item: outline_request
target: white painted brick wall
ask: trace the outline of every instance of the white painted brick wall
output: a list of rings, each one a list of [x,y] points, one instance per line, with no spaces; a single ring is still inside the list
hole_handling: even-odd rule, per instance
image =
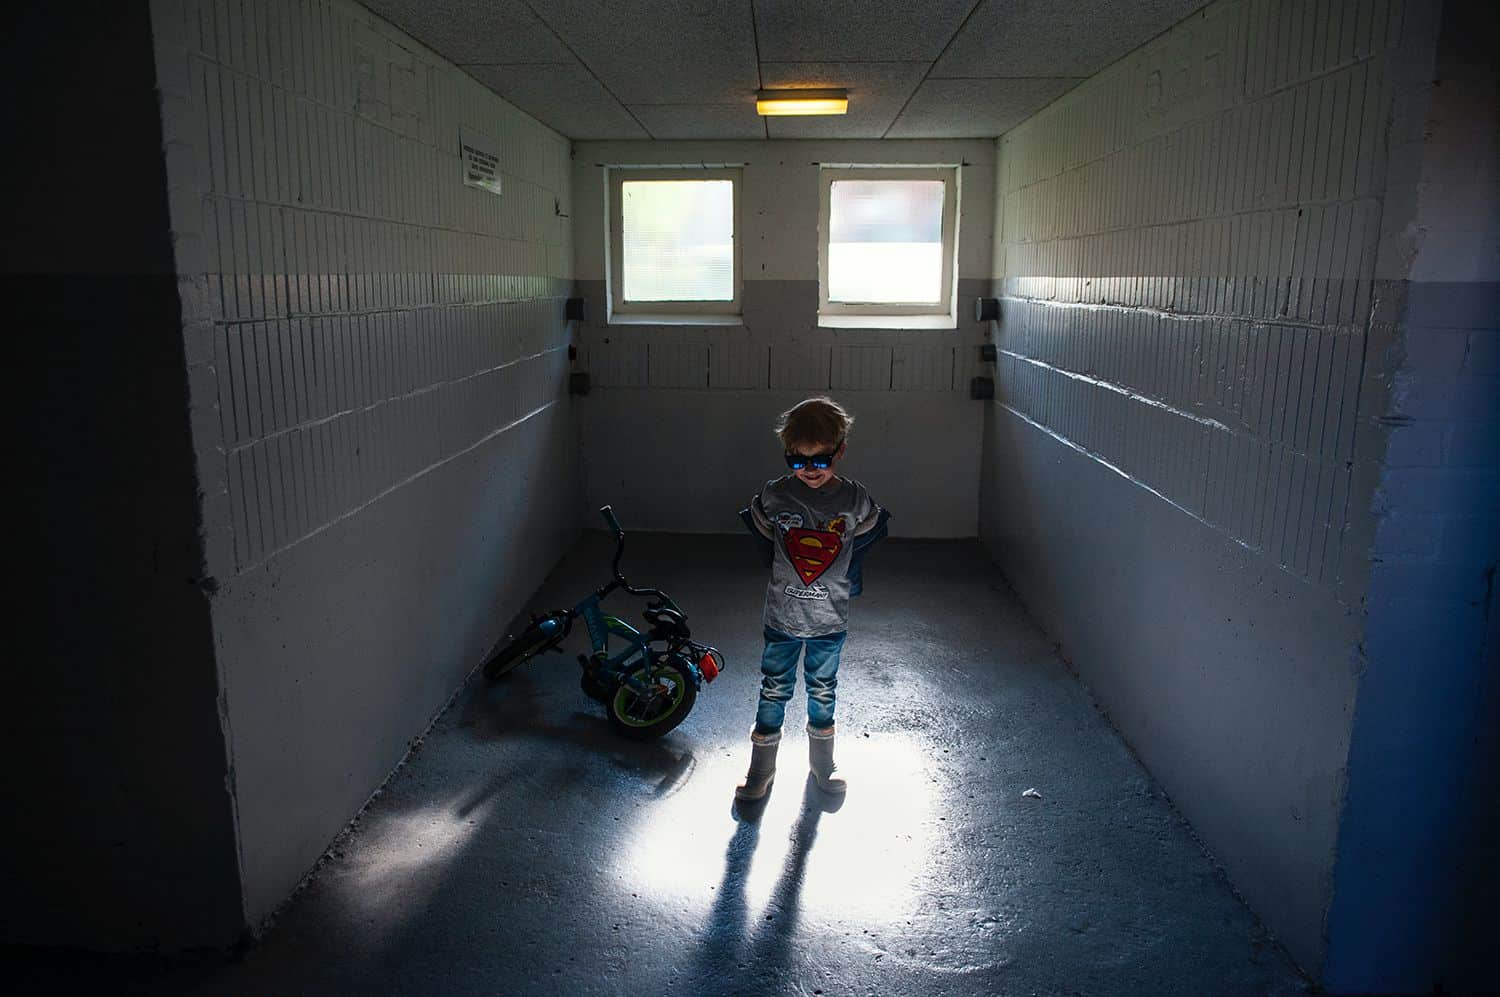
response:
[[[336,1],[238,3],[160,0],[154,6],[178,270],[194,307],[188,328],[191,361],[212,376],[195,378],[194,410],[218,412],[218,427],[198,418],[200,458],[207,470],[211,572],[223,576],[247,570],[399,486],[558,401],[565,391],[567,334],[559,302],[571,288],[571,227],[558,208],[569,201],[569,143],[358,6]],[[486,132],[500,143],[503,196],[459,185],[459,127]]]
[[[219,582],[212,604],[226,737],[230,744],[246,916],[253,927],[284,898],[490,646],[576,533],[577,470],[568,457],[577,438],[566,390],[569,333],[562,300],[571,294],[570,144],[410,39],[348,0],[154,0],[152,12],[166,142],[172,226],[182,298],[209,573]],[[459,128],[485,134],[500,147],[501,196],[461,184]]]
[[[1304,965],[1316,973],[1321,963],[1358,678],[1360,605],[1368,592],[1375,519],[1369,511],[1389,428],[1381,422],[1386,350],[1400,320],[1381,311],[1381,292],[1406,274],[1381,263],[1401,241],[1390,220],[1391,143],[1412,16],[1406,0],[1359,0],[1329,4],[1218,0],[1076,88],[999,140],[995,266],[1002,301],[997,392],[982,523],[1011,565],[1017,585],[1256,908]],[[1038,497],[1009,461],[1088,495]],[[1442,541],[1441,525],[1411,519],[1411,535],[1388,539],[1396,545]],[[1139,591],[1119,591],[1112,573],[1136,578]],[[1435,343],[1435,353],[1452,356],[1454,343]]]
[[[1243,0],[1214,4],[1076,89],[1000,140],[996,267],[1003,289],[999,402],[1115,468],[1284,570],[1334,589],[1345,571],[1343,544],[1384,187],[1384,130],[1391,102],[1390,51],[1401,35],[1402,0],[1365,0],[1328,6]]]
[[[1500,548],[1500,387],[1496,366],[1500,269],[1495,68],[1476,5],[1389,0],[1330,3],[1218,0],[1062,98],[999,140],[995,267],[1003,297],[997,413],[990,424],[984,521],[1018,586],[1249,900],[1304,966],[1334,992],[1416,992],[1464,978],[1455,940],[1467,934],[1475,973],[1489,973],[1480,936],[1465,925],[1476,875],[1494,864],[1464,829],[1483,823],[1485,759],[1493,756],[1494,573]],[[1420,782],[1425,804],[1393,822],[1390,802]],[[1137,579],[1139,592],[1115,586],[1114,572]]]

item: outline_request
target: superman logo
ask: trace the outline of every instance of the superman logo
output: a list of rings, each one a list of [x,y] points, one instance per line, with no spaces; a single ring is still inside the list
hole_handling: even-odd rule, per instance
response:
[[[793,528],[786,531],[785,548],[794,569],[805,585],[809,585],[818,578],[837,557],[842,546],[842,540],[838,533],[831,530],[815,530],[803,528]]]

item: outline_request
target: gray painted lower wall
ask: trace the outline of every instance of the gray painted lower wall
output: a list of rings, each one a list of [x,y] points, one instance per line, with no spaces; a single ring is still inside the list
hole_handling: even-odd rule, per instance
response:
[[[7,941],[108,950],[214,947],[233,943],[244,929],[224,735],[220,726],[209,600],[202,586],[203,566],[175,278],[140,273],[123,277],[7,278],[3,284],[33,364],[21,407],[35,431],[36,459],[20,462],[19,576],[25,578],[6,670],[12,714],[7,736],[17,753],[0,778],[7,809],[0,866],[0,937]]]
[[[475,448],[439,464],[260,566],[225,582],[214,602],[214,624],[232,718],[251,718],[230,730],[248,918],[255,925],[285,898],[461,683],[578,534],[576,439],[573,411],[565,397]]]
[[[766,480],[788,474],[772,429],[776,416],[807,396],[809,391],[662,392],[645,389],[604,389],[579,401],[583,448],[587,456],[585,523],[595,525],[598,505],[612,504],[626,529],[710,533],[743,531],[737,513]],[[895,536],[974,537],[978,518],[978,465],[982,404],[954,394],[919,397],[853,391],[832,393],[857,417],[840,473],[865,483],[877,501],[894,513],[890,528]]]
[[[1371,360],[1390,368],[1395,385],[1384,420],[1392,427],[1374,503],[1378,523],[1363,623],[1364,663],[1354,717],[1329,928],[1327,985],[1338,992],[1425,991],[1440,983],[1456,992],[1488,992],[1500,985],[1487,937],[1476,926],[1487,921],[1500,868],[1493,832],[1500,719],[1495,685],[1500,666],[1496,616],[1500,568],[1500,282],[1425,282],[1387,289],[1384,306],[1399,323],[1385,350]]]
[[[998,403],[986,421],[982,536],[1024,603],[1103,704],[1110,718],[1193,825],[1238,888],[1304,964],[1316,964],[1330,880],[1348,730],[1355,695],[1360,620],[1327,592],[1270,564],[1262,557]]]

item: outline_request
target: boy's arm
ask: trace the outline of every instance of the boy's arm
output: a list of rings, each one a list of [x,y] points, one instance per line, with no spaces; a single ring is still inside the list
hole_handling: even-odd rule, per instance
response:
[[[878,504],[866,494],[864,497],[868,507],[857,523],[852,535],[856,537],[868,532],[878,525],[881,510]]]
[[[752,518],[757,530],[768,540],[775,540],[775,531],[774,526],[764,510],[760,494],[758,493],[753,497],[749,507]]]

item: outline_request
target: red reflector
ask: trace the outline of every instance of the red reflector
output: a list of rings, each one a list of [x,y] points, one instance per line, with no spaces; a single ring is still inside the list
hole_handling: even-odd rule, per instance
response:
[[[718,663],[714,659],[712,652],[706,652],[699,661],[698,665],[706,681],[712,681],[719,673]]]

